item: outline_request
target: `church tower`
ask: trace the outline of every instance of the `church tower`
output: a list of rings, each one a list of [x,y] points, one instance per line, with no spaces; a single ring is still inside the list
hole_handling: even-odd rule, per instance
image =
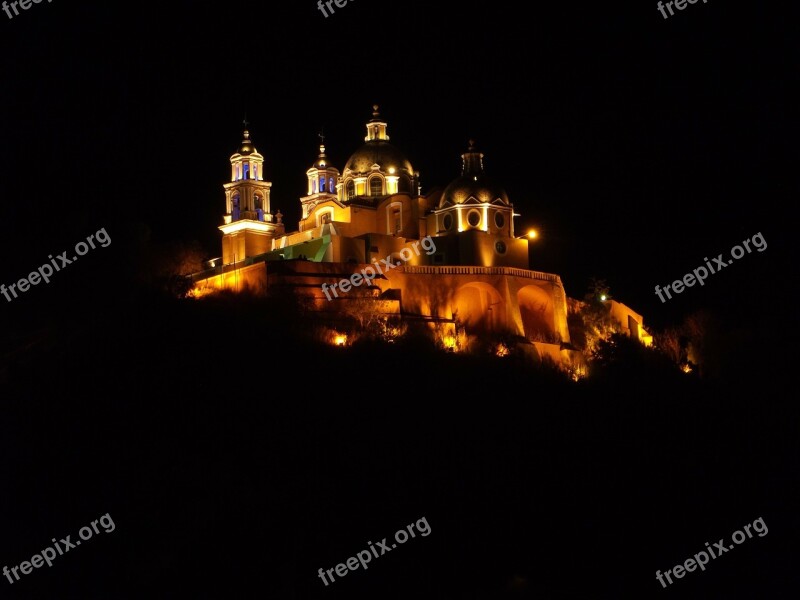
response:
[[[252,142],[246,121],[243,140],[238,150],[230,157],[231,167],[231,182],[224,184],[226,200],[226,212],[223,217],[224,223],[219,228],[223,233],[222,247],[223,264],[239,262],[272,250],[272,239],[285,233],[280,212],[274,216],[270,210],[270,194],[272,183],[264,180],[264,173],[263,169],[264,157],[258,153]]]
[[[336,186],[339,179],[339,171],[331,163],[325,153],[324,143],[320,145],[320,152],[316,161],[306,172],[308,182],[307,195],[301,198],[302,214],[302,219],[306,219],[317,204],[327,200],[337,200]],[[323,142],[324,138],[320,136]]]

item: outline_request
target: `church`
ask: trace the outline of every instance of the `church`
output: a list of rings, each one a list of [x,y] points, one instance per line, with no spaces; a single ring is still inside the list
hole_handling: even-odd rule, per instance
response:
[[[327,158],[324,144],[308,170],[305,194],[299,197],[301,217],[296,230],[287,232],[282,213],[270,211],[271,182],[264,180],[264,160],[245,129],[240,147],[230,158],[230,182],[224,184],[225,211],[222,217],[222,257],[211,262],[211,269],[194,275],[193,295],[200,296],[221,289],[247,289],[260,294],[289,289],[316,313],[328,319],[350,316],[363,325],[367,315],[403,323],[421,323],[430,328],[446,348],[457,351],[476,340],[505,339],[524,346],[531,354],[563,364],[574,360],[567,323],[567,298],[559,275],[529,269],[529,238],[516,235],[514,206],[503,187],[492,181],[484,171],[484,156],[472,140],[462,155],[462,169],[449,184],[426,195],[421,193],[420,176],[404,153],[390,142],[387,123],[375,105],[367,125],[363,144],[353,152],[341,171]],[[343,345],[349,336],[341,332],[331,338]],[[641,328],[640,315],[632,328]]]

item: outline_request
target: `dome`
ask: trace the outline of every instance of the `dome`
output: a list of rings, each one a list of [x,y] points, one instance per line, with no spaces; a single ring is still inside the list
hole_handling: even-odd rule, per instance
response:
[[[366,143],[350,157],[345,166],[345,171],[349,170],[355,173],[369,173],[373,164],[378,164],[384,173],[389,173],[393,168],[397,174],[403,172],[412,177],[414,173],[413,167],[400,150],[385,140],[371,140]]]
[[[441,209],[449,204],[463,204],[468,198],[473,197],[479,202],[484,203],[490,203],[500,199],[504,204],[508,205],[509,201],[508,197],[504,189],[500,186],[493,183],[485,176],[464,175],[451,182],[445,189],[442,194],[439,206]]]
[[[244,138],[239,148],[236,153],[243,156],[248,156],[252,154],[257,154],[257,150],[250,139],[249,131],[245,130],[244,133]]]
[[[335,168],[326,154],[324,145],[320,145],[320,153],[317,159],[311,167],[311,169],[323,170],[330,169],[335,169]]]
[[[474,141],[470,140],[470,147],[462,156],[463,165],[462,170],[462,175],[450,183],[443,191],[439,204],[439,208],[443,208],[451,204],[462,204],[472,197],[482,203],[490,203],[499,199],[504,205],[509,205],[509,199],[504,189],[493,182],[487,177],[483,169],[483,154],[477,151]]]

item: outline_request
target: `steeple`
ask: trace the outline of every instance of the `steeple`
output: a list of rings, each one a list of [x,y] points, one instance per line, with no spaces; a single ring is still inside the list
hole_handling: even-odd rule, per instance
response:
[[[260,254],[271,248],[271,237],[283,234],[284,225],[275,221],[270,210],[270,195],[272,183],[264,180],[264,158],[256,149],[250,137],[249,124],[245,118],[244,125],[243,140],[235,153],[230,157],[231,169],[231,182],[224,184],[226,209],[220,229],[223,233],[223,258],[224,264],[241,261],[248,257]]]

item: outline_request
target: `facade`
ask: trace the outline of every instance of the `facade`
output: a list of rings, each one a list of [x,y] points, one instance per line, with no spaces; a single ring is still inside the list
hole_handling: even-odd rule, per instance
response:
[[[485,174],[484,157],[472,140],[462,156],[462,172],[444,188],[423,196],[418,173],[401,151],[389,142],[388,126],[375,105],[363,143],[339,171],[328,159],[323,144],[308,171],[306,193],[300,197],[301,218],[296,231],[286,232],[281,213],[270,212],[270,183],[264,180],[263,161],[246,131],[240,148],[231,157],[231,181],[224,185],[226,210],[222,220],[222,260],[214,269],[194,275],[196,295],[224,288],[249,289],[265,293],[275,286],[289,287],[307,299],[320,314],[334,315],[371,301],[383,313],[404,320],[426,321],[434,327],[445,326],[453,335],[461,330],[467,337],[505,335],[530,344],[539,353],[564,361],[569,343],[566,294],[559,276],[529,269],[529,239],[515,236],[514,207],[505,191]]]

